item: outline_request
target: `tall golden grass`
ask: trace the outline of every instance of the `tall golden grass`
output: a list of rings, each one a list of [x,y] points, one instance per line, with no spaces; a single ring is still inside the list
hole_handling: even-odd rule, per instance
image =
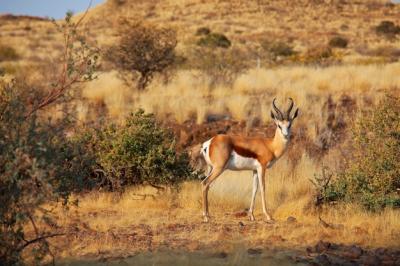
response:
[[[178,71],[171,81],[166,84],[160,79],[155,79],[146,91],[140,92],[122,82],[115,71],[100,74],[98,80],[87,85],[82,94],[90,101],[102,101],[106,104],[110,114],[115,118],[122,118],[125,114],[138,108],[142,108],[146,111],[155,113],[161,118],[169,118],[181,122],[195,117],[198,124],[204,122],[208,114],[226,113],[236,120],[246,120],[255,115],[259,115],[263,122],[269,121],[269,113],[271,101],[276,96],[282,105],[287,97],[292,97],[300,108],[302,113],[300,119],[316,120],[321,114],[322,106],[330,95],[335,101],[343,95],[347,95],[356,99],[361,109],[365,103],[371,104],[377,101],[385,89],[400,88],[400,63],[380,65],[347,65],[333,66],[324,68],[299,66],[295,67],[279,67],[271,69],[259,68],[251,69],[236,78],[232,86],[222,85],[212,88],[210,84],[210,78],[198,71]]]

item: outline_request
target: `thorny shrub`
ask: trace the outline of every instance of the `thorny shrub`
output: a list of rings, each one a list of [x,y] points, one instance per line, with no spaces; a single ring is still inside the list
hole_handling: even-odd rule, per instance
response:
[[[161,73],[174,64],[176,60],[175,48],[177,44],[176,32],[168,28],[159,28],[150,26],[146,26],[139,23],[135,23],[125,19],[122,23],[126,26],[121,28],[120,33],[121,37],[119,43],[113,46],[107,51],[106,56],[108,60],[121,70],[129,72],[132,74],[139,73],[140,76],[136,87],[141,90],[145,89],[156,73]]]
[[[20,262],[20,253],[28,246],[32,244],[36,262],[41,261],[48,253],[48,246],[46,238],[54,235],[58,235],[40,228],[36,229],[35,235],[27,237],[24,231],[24,224],[29,223],[35,227],[38,222],[51,222],[52,213],[38,206],[44,203],[56,202],[61,199],[67,205],[70,193],[83,187],[85,179],[90,175],[92,166],[95,162],[93,157],[86,152],[84,148],[66,139],[64,131],[72,126],[66,116],[57,121],[39,119],[35,114],[26,118],[27,107],[24,100],[28,98],[26,88],[19,84],[9,84],[2,82],[0,86],[0,199],[2,203],[0,207],[0,264],[7,265]]]
[[[62,232],[52,232],[38,225],[41,224],[54,225],[52,212],[42,206],[45,204],[55,204],[60,201],[66,206],[69,202],[69,195],[74,191],[80,190],[84,186],[89,186],[84,182],[91,173],[95,162],[94,157],[85,150],[83,146],[66,138],[65,132],[73,127],[68,114],[60,115],[59,119],[45,119],[44,114],[38,115],[38,111],[57,102],[75,85],[92,79],[96,64],[96,55],[92,50],[77,33],[76,29],[79,24],[71,21],[72,13],[66,15],[65,22],[57,28],[64,34],[65,45],[60,76],[55,84],[47,84],[50,88],[46,95],[42,95],[29,84],[24,83],[18,80],[8,81],[0,76],[0,199],[1,203],[0,210],[0,265],[24,264],[20,254],[29,246],[33,259],[32,263],[39,264],[51,253],[46,238],[62,235]],[[24,226],[28,223],[34,230],[33,234],[26,234]],[[74,46],[76,41],[79,46]]]
[[[358,202],[368,209],[376,211],[386,207],[400,207],[400,98],[392,95],[387,95],[378,105],[371,110],[366,112],[359,117],[353,129],[353,152],[347,161],[345,170],[335,177],[331,183],[326,185],[322,193],[325,202],[340,200],[351,202]]]
[[[397,34],[400,34],[400,26],[396,25],[391,21],[381,21],[381,23],[377,26],[375,28],[376,33],[379,35],[385,36],[385,37],[390,39],[394,38]]]
[[[231,46],[231,42],[224,34],[220,33],[216,33],[212,32],[206,33],[204,31],[204,35],[203,33],[202,36],[197,42],[198,45],[208,47],[215,48],[219,47],[220,48],[228,48]]]
[[[346,38],[339,36],[334,36],[336,37],[332,37],[329,41],[329,45],[330,47],[341,48],[346,48],[348,44],[348,40]]]

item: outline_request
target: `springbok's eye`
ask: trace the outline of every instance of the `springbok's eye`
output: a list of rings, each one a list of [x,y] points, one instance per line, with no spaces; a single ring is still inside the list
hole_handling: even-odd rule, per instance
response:
[[[279,128],[282,129],[281,126],[282,125],[278,125]]]

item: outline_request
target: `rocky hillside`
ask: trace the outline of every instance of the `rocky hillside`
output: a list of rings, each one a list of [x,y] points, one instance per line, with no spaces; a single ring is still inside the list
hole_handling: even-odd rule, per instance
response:
[[[295,6],[291,0],[278,0],[274,1],[258,0],[245,1],[241,0],[188,0],[184,1],[162,0],[141,1],[135,0],[108,0],[107,2],[92,9],[88,13],[84,22],[87,34],[101,47],[112,44],[117,36],[117,30],[121,25],[121,18],[126,18],[156,25],[174,28],[178,32],[179,48],[183,52],[197,41],[196,31],[201,27],[205,27],[214,32],[225,34],[232,41],[232,46],[245,51],[248,57],[261,57],[266,43],[282,43],[288,45],[299,52],[327,45],[332,38],[339,36],[347,40],[348,44],[346,49],[342,50],[345,55],[379,55],[386,52],[392,53],[394,48],[399,46],[399,40],[395,38],[388,38],[376,33],[376,26],[383,21],[391,21],[396,25],[400,24],[400,5],[384,1],[316,0],[306,0],[296,1]],[[61,48],[57,41],[61,37],[54,28],[50,21],[36,18],[8,16],[3,15],[0,19],[0,43],[14,46],[23,61],[36,62],[40,59],[48,58]]]

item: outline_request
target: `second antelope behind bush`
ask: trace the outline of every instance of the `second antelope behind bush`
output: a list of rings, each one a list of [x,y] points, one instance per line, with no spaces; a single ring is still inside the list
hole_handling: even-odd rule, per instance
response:
[[[251,137],[234,136],[221,134],[214,137],[203,143],[201,148],[201,152],[205,159],[210,170],[206,177],[202,182],[203,204],[203,214],[205,223],[209,221],[208,200],[208,191],[211,183],[217,179],[222,173],[226,169],[238,171],[249,170],[253,170],[253,189],[250,207],[248,212],[250,220],[254,220],[253,212],[256,193],[259,185],[261,188],[261,193],[263,213],[268,221],[272,220],[271,215],[267,212],[265,198],[265,173],[266,169],[271,167],[284,153],[290,140],[290,130],[294,119],[297,117],[299,109],[297,108],[293,115],[290,114],[294,104],[290,97],[290,104],[286,112],[282,113],[276,105],[274,99],[272,104],[275,114],[271,109],[271,116],[277,127],[273,138]]]

